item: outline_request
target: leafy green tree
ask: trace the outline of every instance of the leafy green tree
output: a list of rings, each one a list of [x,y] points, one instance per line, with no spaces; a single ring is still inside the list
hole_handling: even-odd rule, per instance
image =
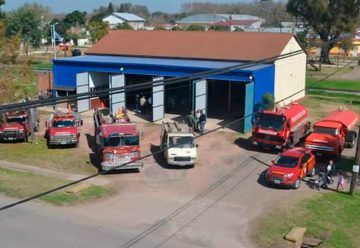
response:
[[[94,43],[98,41],[102,38],[107,34],[108,34],[108,27],[109,29],[108,23],[107,23],[100,21],[91,21],[89,24],[88,28],[90,32],[92,42]]]
[[[85,12],[81,12],[77,10],[66,15],[63,21],[68,28],[73,27],[81,26],[86,24],[86,19],[87,13]]]
[[[197,24],[192,24],[185,30],[190,31],[205,31],[205,27],[203,25]]]
[[[42,23],[41,16],[45,15],[49,12],[48,8],[38,4],[24,4],[24,5],[6,15],[6,35],[9,37],[19,34],[25,50],[25,51],[28,56],[29,48],[32,47],[39,47],[41,42],[42,34]]]
[[[272,110],[274,107],[274,98],[272,94],[270,93],[265,93],[262,100],[263,106],[265,110]]]
[[[170,29],[173,31],[179,31],[184,30],[179,26],[174,26]]]
[[[133,29],[127,22],[123,22],[125,23],[119,24],[121,23],[117,24],[116,29],[122,29],[129,30],[133,30]]]
[[[320,62],[330,64],[329,52],[335,44],[328,41],[336,40],[345,32],[353,32],[355,29],[357,20],[359,16],[360,2],[359,0],[289,0],[286,6],[288,12],[292,15],[303,20],[318,34],[320,38],[326,45],[323,46],[321,52]]]
[[[6,37],[5,34],[5,26],[3,22],[0,22],[0,63],[7,64],[14,64],[19,54],[21,40],[19,35],[15,35],[14,37]]]
[[[3,19],[4,17],[4,15],[2,11],[1,10],[1,6],[5,4],[5,0],[0,0],[0,19]]]
[[[215,31],[229,31],[230,29],[230,27],[218,25],[215,25],[211,28]]]

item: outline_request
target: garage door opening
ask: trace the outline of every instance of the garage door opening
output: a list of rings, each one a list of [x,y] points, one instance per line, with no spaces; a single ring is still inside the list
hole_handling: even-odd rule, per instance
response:
[[[165,85],[165,111],[167,114],[171,114],[185,116],[189,114],[192,109],[192,82],[190,81],[186,81],[188,82],[184,82],[173,84],[169,84]]]
[[[212,80],[208,80],[208,118],[225,119],[233,119],[241,117],[244,115],[245,103],[245,83],[239,82],[228,81]]]
[[[151,88],[142,89],[138,89],[130,90],[126,91],[126,106],[128,110],[136,112],[136,111],[140,109],[136,109],[136,108],[141,106],[137,106],[137,100],[135,99],[139,98],[139,99],[143,96],[145,96],[146,101],[147,100],[151,97],[152,97],[152,88],[150,87]],[[152,82],[152,76],[140,75],[126,74],[125,77],[126,82],[126,86],[136,85],[138,84]],[[148,108],[147,112],[150,112],[150,108]]]

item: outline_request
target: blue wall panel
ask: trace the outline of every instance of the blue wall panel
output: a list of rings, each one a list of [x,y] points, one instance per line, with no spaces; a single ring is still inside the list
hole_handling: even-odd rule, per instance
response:
[[[176,65],[167,64],[160,65],[156,65],[136,63],[113,63],[101,61],[96,62],[82,61],[79,57],[75,60],[66,60],[54,61],[54,86],[57,88],[76,89],[76,74],[83,72],[98,72],[119,74],[117,73],[144,75],[170,77],[176,77],[187,76],[196,73],[209,71],[211,70],[223,68],[223,67],[216,68],[197,67],[192,66],[185,61]],[[257,105],[261,103],[264,93],[270,93],[274,95],[275,66],[272,64],[267,65],[260,65],[245,69],[241,69],[222,74],[206,77],[206,79],[233,81],[241,83],[246,83],[250,86],[246,88],[245,98],[246,96],[245,113],[250,113],[251,109],[256,110]],[[246,118],[244,125],[244,129],[248,132],[251,128],[251,118]],[[253,82],[252,86],[247,83],[251,83]],[[205,62],[203,66],[207,66]]]

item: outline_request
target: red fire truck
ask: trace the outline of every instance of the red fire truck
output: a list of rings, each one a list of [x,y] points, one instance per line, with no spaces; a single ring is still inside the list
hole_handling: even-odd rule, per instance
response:
[[[9,112],[5,114],[5,120],[3,120],[3,123],[0,123],[0,141],[27,141],[29,136],[31,133],[31,128],[29,115],[27,111],[19,111],[15,112]],[[35,111],[34,120],[34,132],[38,131],[39,126],[38,117]]]
[[[284,149],[292,146],[298,142],[302,138],[308,134],[311,124],[307,119],[308,115],[308,110],[303,106],[297,103],[292,103],[282,108],[270,111],[266,110],[256,113],[254,117],[252,136],[252,141],[254,145],[260,146],[266,148]]]
[[[45,135],[47,139],[47,143],[49,147],[56,145],[72,145],[77,146],[79,142],[80,132],[80,126],[82,125],[82,121],[78,113],[60,113],[58,112],[51,115],[45,124],[47,128]]]
[[[96,151],[100,159],[101,163],[100,169],[104,171],[112,170],[140,169],[143,165],[142,161],[135,161],[141,157],[140,138],[140,133],[137,129],[135,124],[130,122],[128,117],[125,112],[123,112],[114,116],[109,113],[109,109],[105,108],[95,110],[94,117],[95,131],[96,147]]]
[[[356,132],[352,130],[355,126],[358,121],[358,115],[354,112],[349,110],[343,109],[339,109],[329,114],[328,116],[317,122],[313,126],[313,130],[312,134],[307,137],[305,142],[305,146],[310,149],[314,151],[318,155],[327,154],[339,157],[341,153],[345,147],[353,147],[357,136]]]

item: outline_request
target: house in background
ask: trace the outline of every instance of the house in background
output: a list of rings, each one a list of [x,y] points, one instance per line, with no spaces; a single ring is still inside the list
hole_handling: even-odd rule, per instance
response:
[[[254,26],[259,27],[266,21],[259,17],[250,15],[234,14],[198,14],[196,15],[189,16],[175,22],[179,25],[185,27],[189,26],[193,24],[199,24],[205,26],[208,30],[212,25],[217,25],[223,21],[223,25],[233,26],[241,26],[256,25]]]
[[[144,27],[145,20],[142,18],[136,15],[131,13],[121,12],[115,12],[103,18],[102,21],[105,22],[109,23],[110,29],[115,29],[117,25],[125,23],[128,23],[134,30],[143,29]]]
[[[245,28],[252,29],[256,29],[260,28],[260,27],[263,22],[260,18],[259,20],[224,20],[214,23],[215,26],[219,26],[228,27],[230,31],[234,31],[238,29],[243,30],[247,29]]]

